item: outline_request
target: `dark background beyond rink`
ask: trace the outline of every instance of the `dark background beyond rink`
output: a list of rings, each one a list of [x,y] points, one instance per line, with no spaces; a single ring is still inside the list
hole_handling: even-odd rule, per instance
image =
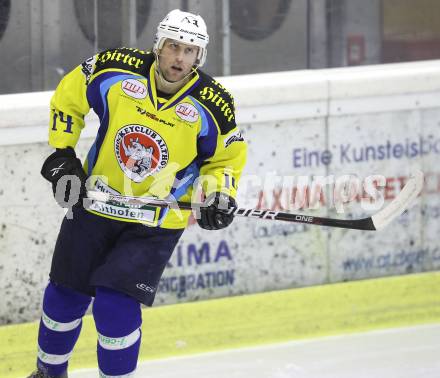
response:
[[[103,49],[124,46],[147,49],[151,47],[157,24],[170,9],[177,8],[200,13],[206,21],[211,39],[208,49],[208,58],[205,70],[212,75],[216,76],[315,68],[338,67],[431,59],[440,58],[440,2],[436,0],[250,0],[169,0],[165,1],[151,0],[0,0],[0,94],[54,89],[62,76],[83,60]]]

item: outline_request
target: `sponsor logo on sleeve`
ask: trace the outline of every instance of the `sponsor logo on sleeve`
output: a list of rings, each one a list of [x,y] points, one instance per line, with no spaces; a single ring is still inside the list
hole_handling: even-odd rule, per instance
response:
[[[133,124],[124,126],[117,132],[114,143],[115,153],[120,167],[127,176],[135,182],[139,183],[145,180],[149,176],[159,171],[167,165],[169,157],[168,147],[163,138],[155,131],[145,126]]]
[[[84,75],[86,79],[86,85],[88,85],[90,81],[91,76],[93,72],[93,68],[96,61],[96,56],[93,56],[91,57],[82,63],[81,68],[81,70]]]
[[[147,89],[145,84],[138,80],[134,79],[127,79],[123,81],[122,80],[121,86],[124,93],[129,96],[138,99],[144,99],[147,95]]]
[[[244,139],[240,131],[238,130],[236,131],[230,135],[229,135],[225,138],[224,143],[225,148],[235,142],[244,141]]]
[[[212,87],[204,87],[200,92],[200,96],[203,100],[208,101],[212,103],[222,112],[226,119],[230,122],[235,118],[233,108],[233,101],[230,103],[223,98],[224,94],[221,90],[217,90]]]
[[[199,113],[195,106],[189,103],[179,103],[175,108],[175,112],[178,117],[188,122],[193,123],[197,121],[199,117]]]

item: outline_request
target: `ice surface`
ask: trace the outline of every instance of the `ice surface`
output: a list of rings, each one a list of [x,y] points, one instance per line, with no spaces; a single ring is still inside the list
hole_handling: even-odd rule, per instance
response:
[[[440,378],[440,324],[394,329],[292,342],[259,347],[240,349],[146,362],[139,364],[136,378],[192,378],[196,377],[211,378],[341,378]],[[97,370],[90,369],[70,373],[71,378],[87,378],[98,377]]]

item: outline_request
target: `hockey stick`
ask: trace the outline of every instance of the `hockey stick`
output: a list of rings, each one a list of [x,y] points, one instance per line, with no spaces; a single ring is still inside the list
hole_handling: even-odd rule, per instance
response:
[[[284,221],[314,225],[361,230],[368,230],[373,231],[382,229],[408,209],[409,205],[420,193],[422,189],[424,177],[422,172],[418,171],[410,177],[407,183],[401,191],[391,203],[370,217],[359,219],[341,219],[321,217],[267,210],[262,210],[250,208],[232,208],[224,210],[237,216]],[[160,199],[153,197],[132,197],[94,191],[88,191],[88,198],[97,201],[112,204],[126,205],[132,207],[139,207],[147,205],[151,205],[159,207],[168,207],[173,209],[190,210],[196,209],[202,206],[200,203],[196,204],[192,203]]]

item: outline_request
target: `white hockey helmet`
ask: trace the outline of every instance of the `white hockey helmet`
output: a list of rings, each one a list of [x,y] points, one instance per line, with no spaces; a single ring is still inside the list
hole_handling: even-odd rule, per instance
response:
[[[159,23],[154,43],[153,50],[156,56],[167,38],[179,41],[183,43],[194,45],[199,47],[196,65],[201,66],[206,62],[207,48],[209,40],[206,24],[202,17],[188,12],[183,12],[178,9],[174,9],[166,15],[164,19]]]

